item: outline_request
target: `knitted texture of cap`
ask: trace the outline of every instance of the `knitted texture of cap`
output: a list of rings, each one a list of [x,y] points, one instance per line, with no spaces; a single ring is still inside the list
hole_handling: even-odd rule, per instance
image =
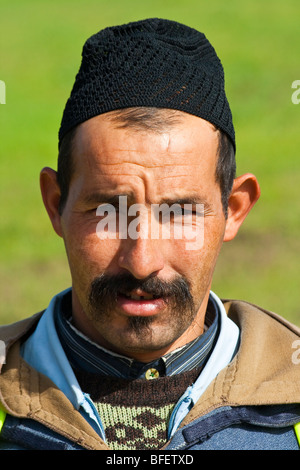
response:
[[[230,108],[225,94],[223,67],[214,49],[203,33],[179,23],[163,19],[153,18],[123,25],[106,28],[89,38],[84,45],[82,53],[82,61],[70,96],[66,104],[59,132],[59,143],[63,139],[64,135],[75,126],[95,116],[114,110],[131,107],[154,107],[178,110],[203,118],[227,133],[235,148],[235,135]]]

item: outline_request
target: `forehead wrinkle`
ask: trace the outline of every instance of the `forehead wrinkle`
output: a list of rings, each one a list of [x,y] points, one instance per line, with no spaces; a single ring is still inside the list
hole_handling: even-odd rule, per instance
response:
[[[173,149],[170,153],[169,149],[165,149],[158,151],[152,150],[150,153],[148,149],[144,150],[131,148],[127,149],[122,149],[114,146],[109,152],[102,150],[95,151],[91,156],[92,160],[94,157],[99,158],[102,165],[116,165],[129,164],[151,168],[166,166],[181,165],[185,165],[182,162],[195,152],[191,150],[186,149],[179,151]],[[121,154],[126,154],[126,156],[121,162],[118,158]],[[173,161],[168,163],[170,156]],[[131,154],[135,159],[129,159]],[[110,161],[117,158],[117,162]],[[150,159],[149,163],[146,162]]]
[[[193,164],[195,165],[187,164],[189,163],[183,164],[181,163],[180,165],[173,162],[174,163],[168,163],[164,162],[160,164],[155,165],[146,164],[146,162],[142,163],[135,162],[129,161],[124,161],[120,162],[116,162],[116,163],[111,162],[105,163],[107,162],[99,162],[99,166],[103,165],[104,166],[117,166],[119,167],[125,164],[128,165],[133,165],[146,168],[155,168],[174,167],[178,168],[181,167],[196,166],[199,164]]]
[[[109,178],[117,177],[121,177],[133,179],[138,179],[144,182],[142,184],[148,184],[153,185],[154,183],[153,177],[157,181],[166,181],[174,179],[186,178],[186,177],[191,175],[191,168],[198,168],[198,164],[192,165],[181,165],[178,169],[178,166],[171,165],[165,166],[165,165],[154,167],[146,167],[139,165],[141,169],[138,173],[134,171],[134,168],[132,168],[132,173],[128,168],[124,169],[119,165],[113,165],[109,172],[104,171],[100,171],[101,176]],[[180,171],[178,171],[180,167]]]
[[[109,177],[114,176],[121,176],[133,178],[137,178],[143,180],[144,176],[143,175],[139,175],[130,173],[101,173],[101,176],[105,176]]]
[[[187,175],[191,173],[191,169],[199,168],[199,163],[193,163],[195,164],[188,163],[184,164],[184,163],[179,164],[169,163],[165,163],[158,165],[148,165],[140,163],[129,162],[107,163],[103,163],[99,163],[100,170],[102,175],[116,175],[120,174],[128,176],[134,176],[134,175],[143,177],[147,173],[144,173],[141,175],[134,173],[134,168],[138,168],[145,171],[150,170],[159,170],[161,171],[158,177],[161,179],[164,178],[174,177],[172,170],[177,173],[178,177]],[[111,167],[111,173],[102,172],[101,167]],[[162,176],[165,169],[169,172],[166,176]],[[131,166],[133,172],[131,173],[127,165]],[[128,168],[123,169],[125,164]]]
[[[198,164],[193,165],[187,164],[176,165],[172,164],[152,165],[154,166],[125,162],[127,163],[112,163],[104,164],[100,163],[97,165],[99,173],[103,176],[111,177],[110,176],[138,177],[142,179],[154,177],[160,179],[186,176],[191,174],[191,168],[197,168]],[[95,167],[94,170],[91,166],[91,171],[95,174]]]

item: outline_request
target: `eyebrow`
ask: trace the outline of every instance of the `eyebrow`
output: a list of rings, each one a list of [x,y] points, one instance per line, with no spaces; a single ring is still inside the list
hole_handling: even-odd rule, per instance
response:
[[[169,205],[170,206],[174,204],[184,205],[185,204],[192,204],[190,205],[202,204],[206,207],[210,207],[210,203],[208,202],[206,198],[199,196],[190,196],[192,197],[174,198],[163,198],[160,203],[161,204],[165,203]]]
[[[205,213],[209,213],[212,211],[212,207],[211,203],[206,199],[208,198],[198,195],[194,195],[189,197],[190,196],[179,198],[181,197],[175,198],[163,198],[160,203],[160,204],[164,204],[165,202],[170,208],[173,204],[177,204],[181,206],[188,205],[192,205],[194,210],[198,208],[194,206],[200,205],[203,206],[200,210],[201,214],[204,209]]]
[[[97,204],[103,203],[116,204],[119,202],[119,198],[122,196],[126,196],[128,199],[132,199],[132,194],[123,193],[121,194],[116,194],[100,193],[96,192],[86,196],[83,201],[86,204],[94,204],[99,203]]]
[[[86,196],[83,200],[84,204],[96,204],[105,203],[115,205],[119,204],[119,198],[122,196],[127,198],[129,202],[133,201],[134,197],[133,193],[108,194],[108,193],[96,192]],[[210,209],[211,205],[206,198],[198,195],[194,196],[178,197],[171,198],[169,197],[164,197],[157,203],[158,205],[165,204],[169,206],[176,204],[182,205],[189,204],[194,205],[198,204],[202,204],[206,209]]]

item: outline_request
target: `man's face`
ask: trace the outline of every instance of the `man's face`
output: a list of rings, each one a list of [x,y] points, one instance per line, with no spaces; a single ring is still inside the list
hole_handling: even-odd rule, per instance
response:
[[[68,198],[61,217],[61,232],[64,239],[72,277],[73,297],[73,321],[78,328],[99,344],[112,350],[143,361],[148,361],[189,342],[203,332],[204,318],[214,269],[224,236],[225,222],[219,185],[215,182],[218,142],[218,135],[211,124],[199,118],[180,112],[180,119],[175,125],[160,133],[129,128],[121,128],[105,114],[89,120],[79,126],[76,133],[73,148],[74,173],[70,185]],[[119,237],[120,225],[116,224],[116,237],[106,235],[101,241],[97,233],[97,227],[101,217],[95,213],[100,204],[109,203],[114,206],[118,215],[120,196],[127,201],[127,209],[135,203],[146,209],[143,217],[150,217],[152,204],[173,203],[183,205],[188,203],[205,205],[203,215],[188,214],[187,224],[196,230],[204,221],[204,241],[195,249],[187,249],[187,239],[183,237],[153,238],[148,228],[142,237]],[[140,230],[144,230],[145,226],[141,217]],[[128,216],[127,225],[134,219]]]

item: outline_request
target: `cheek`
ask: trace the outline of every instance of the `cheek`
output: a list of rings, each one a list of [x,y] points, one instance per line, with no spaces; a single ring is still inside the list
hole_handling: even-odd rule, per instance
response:
[[[169,247],[169,260],[170,258],[174,270],[189,279],[192,285],[198,285],[200,282],[207,286],[211,281],[216,263],[222,244],[225,225],[224,221],[221,217],[220,220],[204,220],[204,232],[198,241],[190,245],[190,242],[185,240],[173,240]]]
[[[74,220],[73,223],[63,227],[64,240],[72,277],[75,280],[81,283],[88,279],[89,281],[100,274],[111,265],[118,250],[119,240],[100,240],[96,232],[96,226],[95,222],[86,221],[82,224],[80,220]]]

